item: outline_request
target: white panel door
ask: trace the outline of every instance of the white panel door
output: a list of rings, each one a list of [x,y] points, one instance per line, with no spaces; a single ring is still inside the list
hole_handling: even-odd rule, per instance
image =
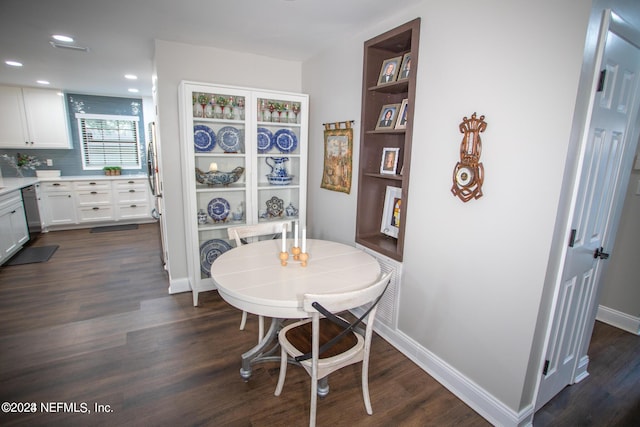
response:
[[[612,216],[616,195],[625,190],[620,187],[620,170],[626,146],[636,142],[625,139],[629,130],[634,126],[633,120],[637,114],[637,99],[638,75],[640,71],[640,50],[612,32],[608,30],[601,69],[605,70],[600,90],[596,95],[589,131],[572,226],[573,231],[564,265],[543,375],[535,408],[540,408],[567,385],[575,382],[577,366],[583,356],[584,343],[589,341],[593,325],[598,283],[601,271],[601,262],[607,258],[607,254],[598,256],[598,252],[612,250],[601,247],[614,244],[610,226],[618,221]],[[584,367],[586,376],[586,362]]]

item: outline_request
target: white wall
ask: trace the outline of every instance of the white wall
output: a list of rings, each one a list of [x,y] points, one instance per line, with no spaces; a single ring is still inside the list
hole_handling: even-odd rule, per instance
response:
[[[355,208],[356,191],[349,196],[320,189],[322,134],[320,124],[327,121],[360,119],[362,45],[366,39],[417,17],[422,17],[413,142],[412,166],[398,330],[515,413],[531,404],[532,389],[524,390],[557,211],[581,67],[585,36],[591,4],[581,0],[524,2],[506,2],[498,0],[438,2],[426,1],[382,23],[373,24],[358,36],[303,64],[303,89],[312,99],[310,146],[310,220],[314,236],[354,242],[354,218],[348,214]],[[459,122],[474,112],[485,115],[488,126],[484,134],[482,159],[486,173],[483,198],[464,204],[450,193],[452,171],[459,155]]]
[[[193,142],[180,141],[178,95],[178,85],[183,80],[296,92],[301,91],[301,63],[218,49],[157,40],[155,44],[155,66],[158,84],[157,92],[158,124],[157,132],[162,154],[161,165],[163,173],[165,211],[163,215],[167,225],[167,235],[169,254],[168,270],[174,290],[184,290],[187,277],[186,249],[182,194],[183,190],[182,177],[193,172],[181,170],[181,155],[180,144]]]

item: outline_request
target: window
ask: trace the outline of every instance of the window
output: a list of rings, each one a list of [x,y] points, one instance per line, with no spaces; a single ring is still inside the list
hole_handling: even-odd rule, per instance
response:
[[[83,114],[76,114],[82,150],[83,169],[101,169],[106,166],[118,166],[124,169],[141,169],[141,153],[138,129],[139,118],[135,116],[126,116]]]

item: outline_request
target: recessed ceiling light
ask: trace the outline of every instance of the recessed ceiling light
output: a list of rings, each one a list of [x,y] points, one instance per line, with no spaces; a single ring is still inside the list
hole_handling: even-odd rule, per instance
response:
[[[8,60],[4,63],[10,66],[18,67],[22,67],[23,65],[22,63],[17,61],[12,60]]]
[[[73,42],[74,40],[73,38],[65,35],[54,34],[56,35],[52,35],[52,38],[58,41],[65,42]]]
[[[45,85],[49,85],[50,83],[49,81],[45,80],[37,80],[37,83],[40,84]]]
[[[137,80],[138,77],[136,75],[130,74],[126,74],[123,76],[127,79],[132,80]]]
[[[133,88],[129,88],[128,91],[133,93],[137,93],[140,91],[137,89]]]

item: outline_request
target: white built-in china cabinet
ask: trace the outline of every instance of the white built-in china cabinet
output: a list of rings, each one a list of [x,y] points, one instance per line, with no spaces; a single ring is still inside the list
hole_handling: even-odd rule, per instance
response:
[[[194,302],[197,306],[199,292],[216,289],[209,273],[211,265],[219,255],[235,246],[234,242],[228,239],[228,227],[257,224],[262,222],[287,220],[298,221],[301,228],[306,225],[307,150],[308,142],[308,95],[184,81],[180,86],[180,108],[181,140],[184,192],[184,212],[186,224],[188,273]]]

